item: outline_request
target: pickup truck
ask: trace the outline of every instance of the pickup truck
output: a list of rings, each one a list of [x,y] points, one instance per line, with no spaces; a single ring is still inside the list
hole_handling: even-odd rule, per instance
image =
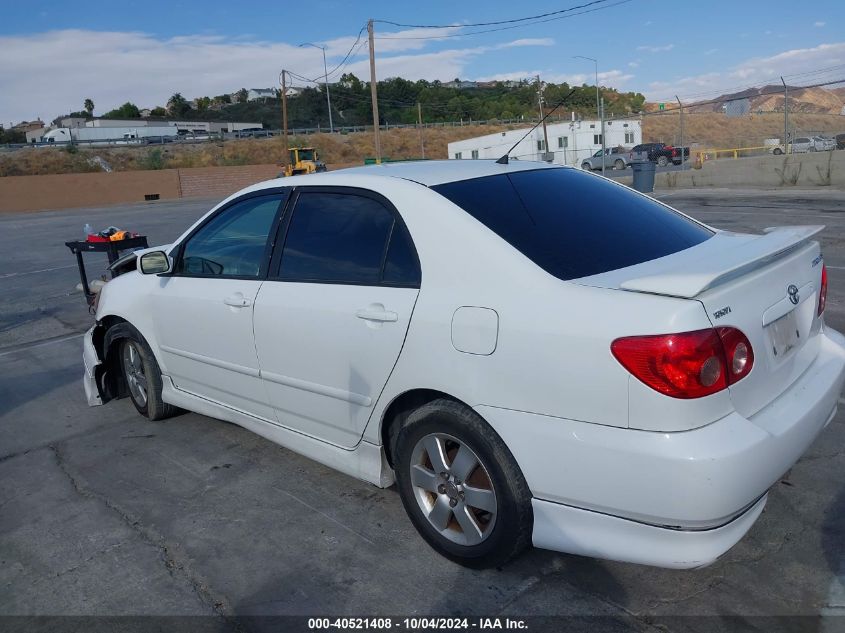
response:
[[[631,150],[628,157],[629,162],[648,161],[657,163],[660,166],[666,166],[671,161],[674,165],[679,165],[684,161],[688,160],[689,156],[689,147],[676,147],[662,143],[645,143],[636,146]]]
[[[627,168],[629,161],[629,153],[627,149],[623,147],[615,147],[613,148],[605,148],[605,150],[599,150],[591,156],[583,160],[581,164],[581,168],[588,171],[601,170],[603,161],[605,169],[612,169],[623,170]]]

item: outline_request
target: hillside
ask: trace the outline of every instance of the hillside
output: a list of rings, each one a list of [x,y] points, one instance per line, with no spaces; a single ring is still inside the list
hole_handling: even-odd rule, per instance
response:
[[[758,88],[751,88],[743,91],[721,95],[715,99],[713,103],[693,104],[686,109],[690,112],[722,112],[723,105],[727,102],[734,100],[748,98],[750,103],[750,112],[783,112],[784,106],[784,91],[782,85],[769,85]],[[805,88],[789,87],[789,109],[791,113],[840,114],[845,103],[845,89],[827,89],[823,87]]]
[[[783,138],[784,117],[782,113],[772,113],[754,114],[738,117],[727,117],[722,112],[685,113],[684,120],[684,145],[696,144],[712,148],[731,148],[760,146],[766,138]],[[821,134],[832,135],[845,132],[845,116],[826,114],[791,114],[789,118],[790,128],[796,136]],[[680,143],[680,114],[676,111],[663,114],[652,114],[643,118],[643,141],[654,142]]]
[[[58,149],[25,148],[0,154],[0,176],[101,171],[100,159],[117,171],[147,169],[281,163],[282,144],[280,138],[217,142],[192,145],[166,145],[160,148],[138,147],[80,149],[74,153]],[[783,115],[778,113],[733,117],[711,112],[686,114],[684,118],[684,143],[719,149],[760,146],[765,138],[780,138],[783,133]],[[318,134],[290,138],[291,145],[304,144],[317,146],[325,162],[334,167],[363,163],[364,158],[374,154],[372,133]],[[517,126],[464,126],[428,128],[424,129],[425,153],[426,158],[446,158],[446,149],[449,142],[496,132]],[[383,156],[393,158],[417,158],[421,156],[419,131],[411,128],[400,128],[381,133]],[[643,116],[643,138],[645,142],[680,143],[679,112]],[[822,133],[833,134],[845,132],[845,116],[817,114],[795,114],[790,117],[791,127],[799,135]]]

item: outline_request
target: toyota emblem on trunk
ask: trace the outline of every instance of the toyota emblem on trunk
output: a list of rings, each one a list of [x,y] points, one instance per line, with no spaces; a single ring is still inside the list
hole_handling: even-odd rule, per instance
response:
[[[797,286],[793,284],[789,285],[787,290],[789,299],[793,305],[797,305],[799,301],[799,291]]]

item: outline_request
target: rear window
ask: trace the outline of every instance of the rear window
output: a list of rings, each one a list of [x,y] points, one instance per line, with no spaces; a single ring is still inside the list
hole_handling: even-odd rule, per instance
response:
[[[574,279],[626,267],[668,255],[699,244],[712,236],[712,231],[648,198],[622,187],[578,170],[560,168],[517,172],[444,184],[431,188],[469,213],[549,273],[563,280]]]

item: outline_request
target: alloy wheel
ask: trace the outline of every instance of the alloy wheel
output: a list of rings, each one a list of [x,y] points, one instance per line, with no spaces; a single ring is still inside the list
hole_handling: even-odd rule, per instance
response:
[[[147,378],[144,373],[143,362],[135,342],[131,341],[127,341],[123,346],[122,355],[122,362],[128,389],[133,400],[139,407],[143,408],[147,402]]]
[[[473,450],[465,443],[450,435],[434,432],[421,438],[414,447],[410,464],[410,474],[415,498],[423,515],[432,527],[444,537],[459,545],[472,546],[482,542],[491,534],[496,521],[497,507],[497,498],[488,470]]]

